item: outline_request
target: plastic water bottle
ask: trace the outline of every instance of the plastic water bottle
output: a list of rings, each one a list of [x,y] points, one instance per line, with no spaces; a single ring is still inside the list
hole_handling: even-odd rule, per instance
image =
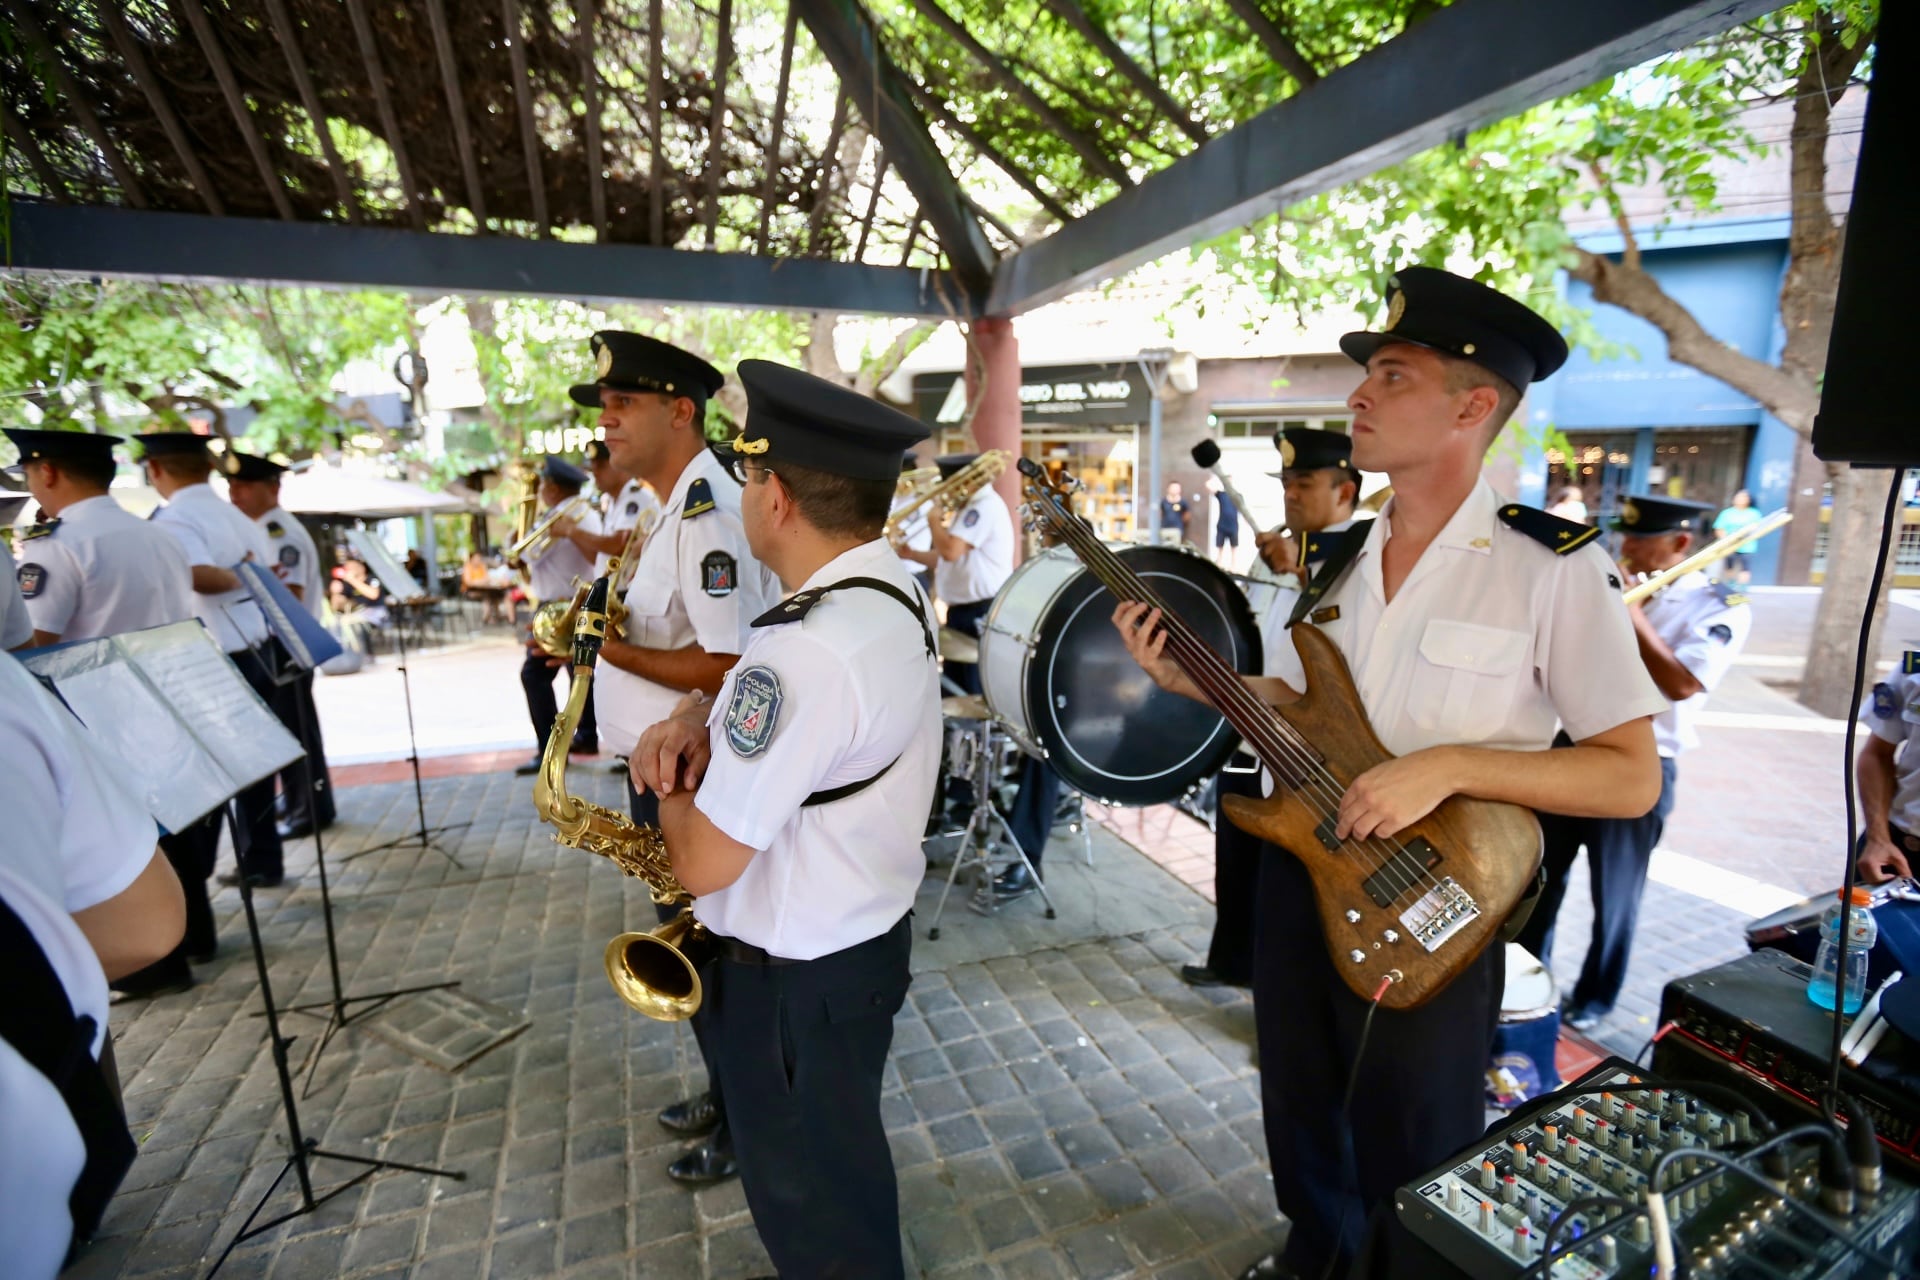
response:
[[[1868,954],[1877,939],[1877,925],[1869,908],[1871,900],[1868,889],[1857,887],[1852,890],[1851,905],[1844,908],[1838,901],[1826,911],[1821,924],[1820,941],[1807,991],[1810,1002],[1829,1013],[1835,1009],[1836,986],[1844,982],[1843,1012],[1848,1015],[1858,1013],[1865,1000],[1868,969]],[[1846,971],[1843,979],[1838,968],[1842,927],[1847,931]]]

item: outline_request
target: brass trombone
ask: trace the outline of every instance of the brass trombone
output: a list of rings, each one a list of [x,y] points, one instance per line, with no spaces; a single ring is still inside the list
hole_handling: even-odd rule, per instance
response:
[[[659,1021],[685,1021],[700,1007],[702,992],[697,963],[687,952],[705,941],[707,931],[691,913],[691,898],[675,878],[663,838],[657,827],[636,825],[626,816],[571,794],[566,787],[569,746],[589,699],[600,646],[607,630],[610,581],[619,574],[618,560],[588,589],[577,612],[572,631],[573,679],[568,699],[545,745],[533,792],[534,807],[541,820],[555,826],[555,842],[606,857],[628,875],[643,879],[656,903],[681,905],[680,913],[654,931],[621,933],[608,944],[602,956],[609,981],[624,1001],[639,1012]]]
[[[1712,564],[1733,553],[1740,545],[1767,535],[1794,519],[1791,513],[1782,508],[1744,530],[1723,537],[1668,568],[1630,587],[1624,592],[1623,599],[1630,604],[1646,599],[1685,575]]]
[[[554,507],[525,534],[508,547],[505,554],[508,563],[517,567],[523,564],[527,556],[542,554],[552,543],[554,525],[564,518],[577,520],[590,509],[590,504],[583,494],[575,494]]]
[[[897,549],[904,545],[906,527],[923,509],[930,512],[935,508],[951,513],[959,510],[982,488],[991,483],[1011,463],[1012,455],[1004,450],[987,450],[945,480],[922,486],[913,496],[890,513],[884,525],[884,536]]]

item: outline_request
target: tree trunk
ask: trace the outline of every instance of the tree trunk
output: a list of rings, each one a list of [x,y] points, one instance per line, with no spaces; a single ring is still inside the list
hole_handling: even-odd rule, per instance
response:
[[[1832,500],[1825,574],[1798,700],[1824,716],[1847,719],[1858,711],[1851,704],[1860,616],[1872,579],[1890,471],[1838,467],[1832,477]],[[1873,619],[1867,650],[1869,667],[1864,688],[1871,688],[1888,606],[1898,542],[1897,526],[1880,592],[1873,605]]]

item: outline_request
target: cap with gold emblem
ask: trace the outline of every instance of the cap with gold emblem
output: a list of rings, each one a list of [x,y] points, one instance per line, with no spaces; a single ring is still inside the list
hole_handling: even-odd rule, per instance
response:
[[[1282,471],[1267,473],[1282,478],[1286,472],[1332,469],[1354,474],[1351,461],[1352,441],[1346,433],[1314,428],[1288,427],[1275,432],[1274,441],[1280,454]]]
[[[230,475],[235,465],[233,454],[223,451],[215,453],[213,438],[190,432],[154,432],[134,434],[131,438],[142,448],[142,461],[164,456],[187,457],[197,454],[206,455],[217,470]]]
[[[289,468],[264,457],[236,452],[233,456],[232,479],[244,481],[277,482]]]
[[[19,463],[71,460],[111,461],[112,446],[122,441],[122,437],[67,430],[8,428],[3,432],[16,446],[19,452]]]
[[[1707,528],[1714,510],[1710,505],[1656,495],[1635,495],[1623,501],[1618,517],[1609,522],[1613,530],[1631,535],[1649,536],[1662,534],[1688,532],[1696,533]]]
[[[625,331],[609,330],[594,333],[589,341],[595,358],[595,382],[571,386],[569,396],[577,403],[592,408],[600,407],[600,388],[624,391],[646,391],[689,398],[700,404],[715,395],[724,383],[724,376],[711,363],[675,345],[644,335]]]
[[[1568,358],[1568,344],[1553,326],[1525,305],[1485,285],[1439,269],[1409,265],[1390,277],[1387,321],[1380,331],[1351,332],[1339,339],[1342,351],[1363,366],[1379,348],[1395,342],[1411,343],[1481,365],[1519,390],[1556,372]]]
[[[745,360],[736,371],[747,395],[748,408],[744,432],[732,442],[734,452],[771,465],[783,461],[850,478],[894,481],[898,478],[900,454],[929,435],[928,429],[913,418],[852,389],[788,367],[761,360]]]

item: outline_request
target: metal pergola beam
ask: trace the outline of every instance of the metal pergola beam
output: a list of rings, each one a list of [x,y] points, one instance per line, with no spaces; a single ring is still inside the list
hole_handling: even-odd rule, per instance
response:
[[[880,45],[873,23],[856,0],[790,0],[883,149],[890,164],[898,170],[918,201],[961,285],[961,295],[971,297],[992,277],[997,256],[920,115],[901,76]]]
[[[642,245],[583,244],[513,237],[430,233],[334,223],[303,223],[41,203],[16,199],[11,207],[12,269],[34,272],[99,275],[180,281],[240,281],[292,285],[558,297],[591,302],[659,302],[899,315],[940,320],[953,317],[942,295],[967,319],[967,296],[948,272],[753,255],[694,252]]]
[[[1542,4],[1537,0],[1461,0],[1423,19],[1415,28],[1240,125],[1060,230],[1001,261],[985,311],[998,316],[1027,311],[1191,244],[1242,226],[1418,153],[1456,134],[1504,118],[1773,10],[1777,0],[1609,0],[1604,4]]]

